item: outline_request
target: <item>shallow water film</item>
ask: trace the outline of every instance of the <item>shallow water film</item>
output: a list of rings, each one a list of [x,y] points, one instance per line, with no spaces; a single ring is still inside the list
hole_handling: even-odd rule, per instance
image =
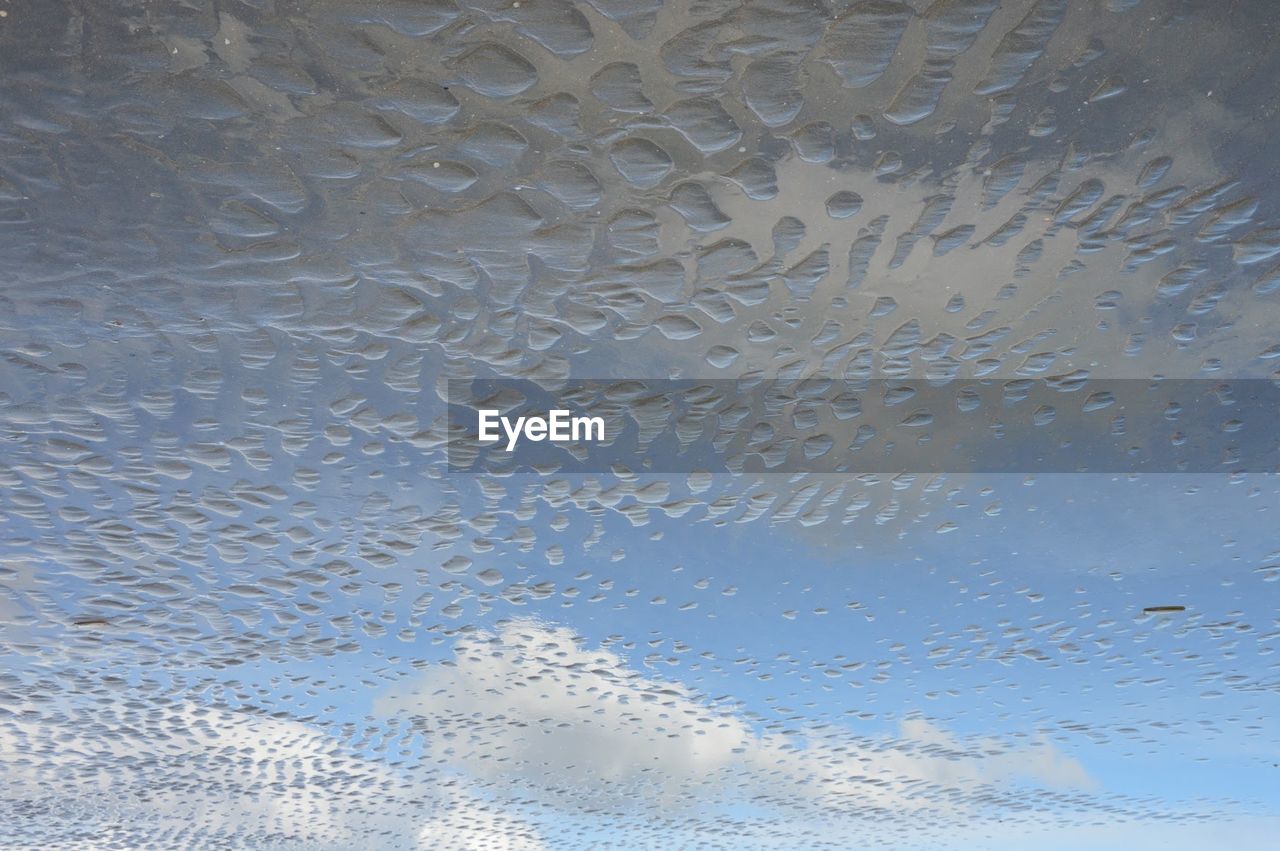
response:
[[[1280,832],[1280,416],[1280,18],[1265,0],[0,0],[0,850],[139,849],[546,851],[553,849],[1272,849]],[[611,431],[596,445],[478,445],[472,402],[503,416],[528,409],[597,412]]]

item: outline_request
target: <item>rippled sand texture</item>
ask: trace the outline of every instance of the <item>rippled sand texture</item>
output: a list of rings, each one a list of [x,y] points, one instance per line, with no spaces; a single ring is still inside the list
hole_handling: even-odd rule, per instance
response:
[[[0,7],[0,849],[1270,848],[1277,831],[1276,596],[1280,551],[1270,534],[1280,497],[1274,476],[1221,473],[1161,476],[592,474],[451,475],[444,471],[446,384],[457,377],[725,378],[1068,379],[1085,399],[1100,378],[1270,378],[1280,355],[1280,242],[1275,5],[1148,0],[662,2],[658,0],[192,0],[11,0]],[[1229,400],[1196,430],[1176,420],[1138,432],[1117,405],[1088,421],[1103,438],[1139,448],[1175,439],[1266,440],[1273,416],[1233,416]],[[810,437],[810,412],[785,399],[760,435],[760,453]],[[636,421],[667,420],[639,398]]]

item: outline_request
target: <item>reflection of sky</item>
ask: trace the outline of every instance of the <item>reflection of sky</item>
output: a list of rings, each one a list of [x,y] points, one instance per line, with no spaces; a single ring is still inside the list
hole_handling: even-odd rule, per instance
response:
[[[1270,735],[1265,625],[1270,623],[1262,566],[1271,554],[1253,530],[1275,493],[1267,478],[1248,477],[1233,485],[1216,476],[1151,476],[1128,481],[1100,476],[1045,476],[1030,481],[1017,477],[952,477],[939,485],[870,486],[869,514],[894,498],[903,506],[897,518],[784,534],[766,521],[721,525],[657,517],[638,527],[618,512],[604,515],[602,540],[583,553],[587,527],[574,523],[555,533],[555,508],[542,504],[525,522],[544,533],[527,554],[503,545],[475,563],[501,565],[506,582],[550,582],[555,588],[545,600],[483,612],[481,599],[438,592],[410,642],[357,632],[345,651],[323,659],[252,659],[223,670],[195,667],[181,679],[204,683],[194,703],[237,709],[284,705],[296,717],[320,717],[349,753],[377,761],[388,709],[384,699],[447,665],[468,665],[449,649],[470,636],[500,633],[513,614],[527,632],[567,625],[589,653],[607,647],[628,675],[689,690],[688,706],[717,706],[762,742],[784,735],[801,754],[833,735],[894,750],[920,748],[908,725],[922,719],[949,737],[948,750],[1024,753],[1028,747],[1051,747],[1060,769],[1013,773],[1000,784],[1032,796],[1063,792],[1050,811],[1086,822],[1113,807],[1138,824],[1184,814],[1232,821],[1264,808],[1275,755],[1259,744]],[[348,605],[323,605],[325,617],[365,610],[394,612],[396,623],[410,622],[414,590],[383,606],[367,585]],[[772,809],[724,802],[740,818],[776,820]],[[1146,617],[1140,609],[1157,603],[1186,605],[1184,615]],[[458,547],[422,559],[436,584],[451,578],[435,569]],[[401,743],[410,759],[430,750],[429,732]],[[622,816],[646,817],[644,804],[614,802]],[[416,585],[406,568],[391,568],[384,581]],[[1190,507],[1201,521],[1193,527],[1170,522]],[[546,549],[560,546],[565,563],[547,567]],[[155,661],[138,652],[140,670],[156,676]],[[1165,529],[1159,537],[1130,535],[1131,530]],[[513,492],[534,482],[528,477],[511,481]],[[467,776],[465,760],[449,770]],[[1116,847],[1130,840],[1120,827]],[[947,519],[955,530],[936,534]]]
[[[1089,387],[1116,377],[1265,378],[1275,362],[1274,122],[1262,111],[1275,69],[1266,3],[1203,12],[1170,2],[861,4],[755,3],[742,7],[388,2],[117,10],[45,0],[0,18],[0,149],[0,571],[0,846],[7,848],[1136,848],[1270,847],[1276,826],[1276,549],[1266,532],[1280,495],[1265,475],[629,475],[459,476],[442,472],[447,381],[467,377],[1046,377],[1086,369]],[[1243,436],[1267,441],[1269,413],[1249,411]],[[846,219],[827,212],[837,191],[862,200]],[[1164,440],[1133,419],[1127,440]]]

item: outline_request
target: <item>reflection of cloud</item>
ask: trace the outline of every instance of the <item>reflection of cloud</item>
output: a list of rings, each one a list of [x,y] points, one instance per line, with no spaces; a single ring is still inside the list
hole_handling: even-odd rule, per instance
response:
[[[460,732],[460,739],[449,739],[448,752],[465,760],[469,771],[486,778],[519,776],[555,783],[593,783],[624,784],[649,778],[667,787],[691,783],[731,763],[737,749],[749,745],[749,731],[738,717],[716,715],[695,701],[680,686],[641,677],[609,650],[585,651],[567,629],[545,627],[526,619],[507,624],[492,645],[483,636],[458,643],[455,664],[433,668],[410,690],[383,698],[380,710],[406,710],[426,727],[429,737],[441,729]]]
[[[0,721],[0,773],[7,793],[0,805],[0,823],[21,828],[30,845],[5,848],[228,847],[335,849],[368,848],[412,848],[455,851],[541,851],[545,846],[529,826],[457,784],[445,788],[431,781],[430,772],[404,772],[377,760],[355,754],[315,727],[300,722],[185,704],[165,711],[131,712],[117,705],[93,717],[61,713]],[[78,824],[67,820],[78,813]]]
[[[454,660],[428,669],[418,681],[380,699],[378,710],[405,714],[427,733],[432,758],[461,767],[483,783],[533,788],[571,806],[646,805],[663,808],[678,799],[729,797],[763,806],[836,808],[851,813],[944,806],[957,811],[990,786],[1021,780],[1057,788],[1086,786],[1091,782],[1081,765],[1046,743],[1010,750],[993,741],[961,741],[924,720],[904,721],[898,739],[870,741],[839,730],[805,730],[802,734],[756,733],[743,714],[718,708],[677,683],[644,676],[608,649],[589,649],[569,631],[525,619],[508,622],[496,635],[478,634],[457,643]]]
[[[509,816],[465,793],[456,793],[442,812],[420,828],[417,834],[418,847],[422,849],[450,849],[454,851],[545,851],[548,845],[517,818]]]
[[[1079,762],[1063,754],[1046,742],[1012,751],[1005,751],[985,756],[980,764],[956,762],[958,778],[972,782],[1000,782],[1022,779],[1031,780],[1047,786],[1061,788],[1087,788],[1095,784]],[[941,751],[956,752],[965,748],[955,737],[923,719],[907,719],[902,724],[903,737],[908,741]]]

